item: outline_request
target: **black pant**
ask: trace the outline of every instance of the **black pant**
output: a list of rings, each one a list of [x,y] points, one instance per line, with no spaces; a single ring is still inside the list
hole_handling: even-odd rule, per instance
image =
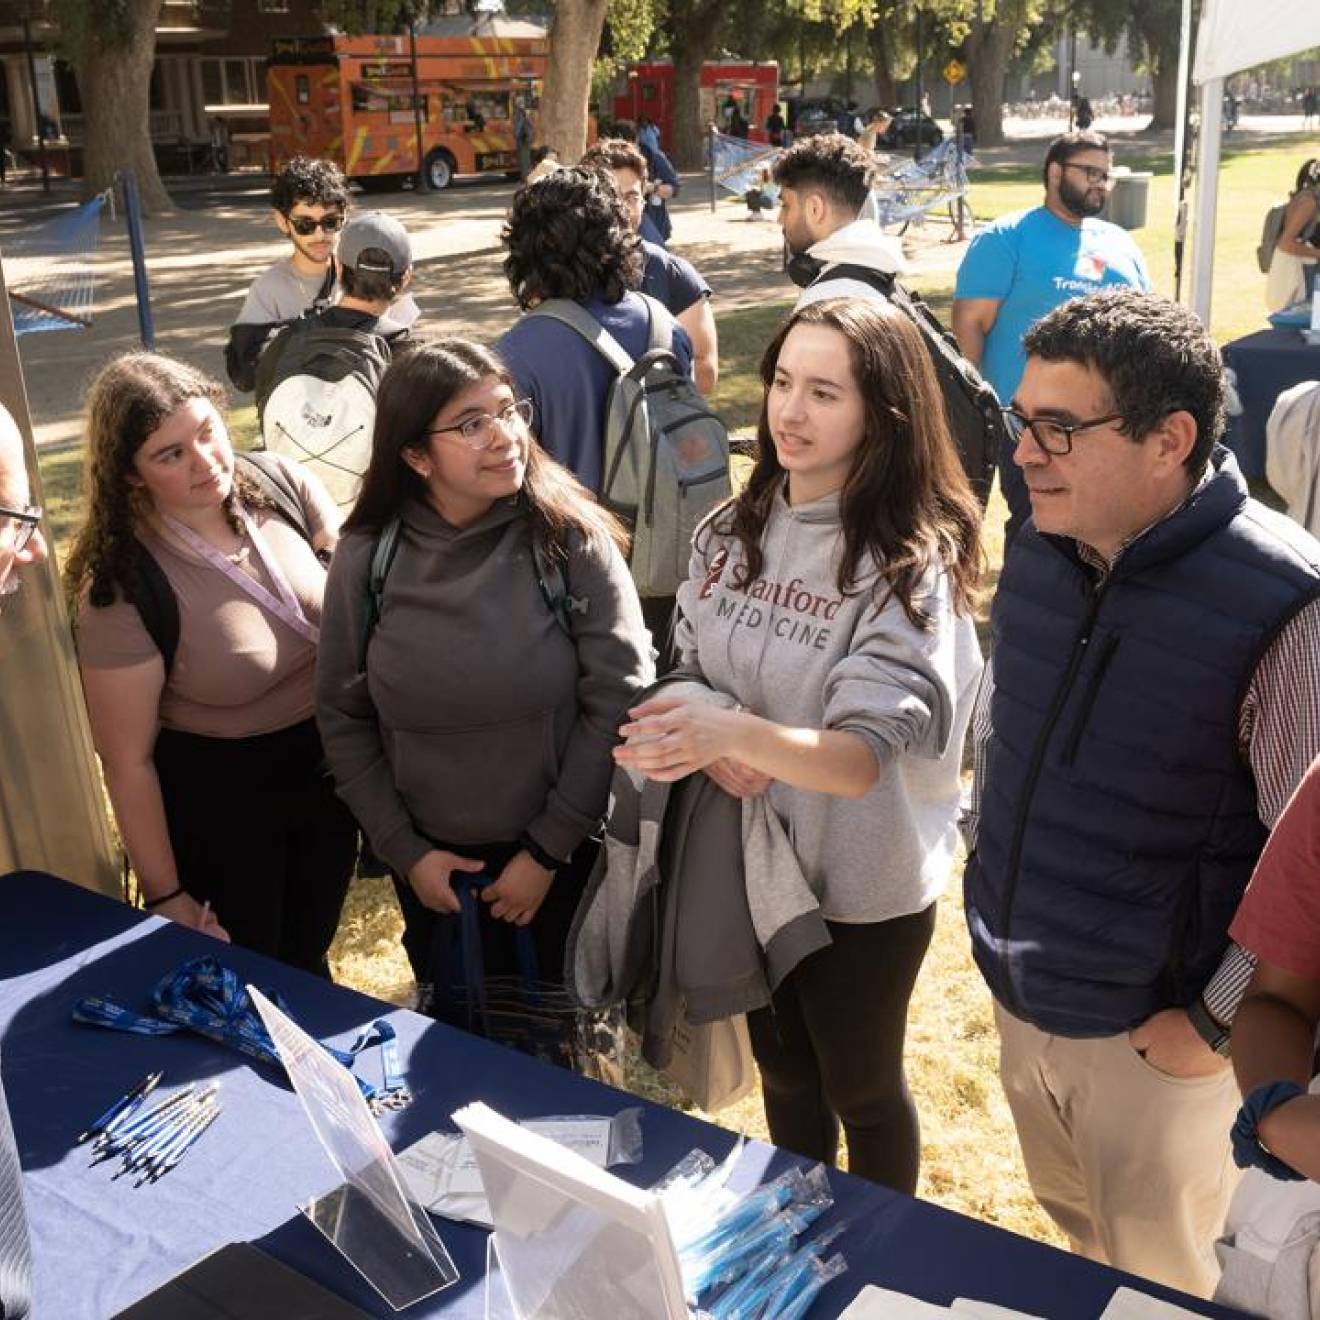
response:
[[[751,1045],[760,1070],[769,1132],[774,1143],[803,1156],[833,1164],[837,1157],[840,1120],[847,1138],[850,1172],[909,1194],[916,1188],[920,1148],[918,1119],[902,1067],[908,1001],[934,929],[935,904],[920,913],[884,922],[867,924],[827,923],[833,943],[804,960],[781,984],[770,1007],[748,1014]]]
[[[327,977],[326,953],[335,935],[356,855],[356,825],[335,794],[314,720],[310,719],[275,733],[240,739],[220,739],[162,729],[155,746],[155,760],[180,882],[198,902],[208,901],[234,942]]]

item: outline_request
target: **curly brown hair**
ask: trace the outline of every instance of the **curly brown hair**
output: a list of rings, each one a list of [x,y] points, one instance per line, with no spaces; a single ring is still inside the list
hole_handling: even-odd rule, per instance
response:
[[[633,232],[612,178],[596,170],[570,168],[558,170],[518,190],[500,237],[507,251],[503,269],[519,306],[525,310],[548,298],[563,298],[582,303],[596,296],[608,303],[618,303],[627,291],[641,287],[643,258],[639,240]]]
[[[82,486],[86,515],[78,530],[63,575],[71,611],[75,615],[84,590],[95,607],[110,606],[120,594],[133,599],[139,588],[141,547],[135,531],[150,506],[150,496],[129,480],[138,448],[179,408],[197,397],[208,400],[221,412],[227,403],[224,387],[213,377],[189,365],[159,354],[138,351],[120,356],[102,368],[86,394],[86,447]],[[240,531],[239,506],[268,509],[272,503],[248,476],[237,470],[225,504],[226,517],[235,531]]]
[[[919,598],[923,576],[936,567],[948,575],[955,607],[966,614],[974,610],[985,563],[981,542],[981,509],[969,485],[949,431],[939,385],[921,334],[904,314],[879,300],[827,299],[805,306],[787,321],[766,350],[759,370],[765,391],[758,427],[756,460],[744,490],[714,514],[706,525],[739,541],[743,560],[734,580],[741,587],[761,575],[765,555],[760,541],[785,477],[769,427],[768,404],[781,347],[800,324],[837,330],[848,342],[852,368],[865,402],[864,435],[840,494],[842,545],[838,560],[838,589],[847,596],[863,590],[873,564],[878,572],[870,588],[878,608],[889,594],[897,599],[912,625],[925,630],[934,624]]]

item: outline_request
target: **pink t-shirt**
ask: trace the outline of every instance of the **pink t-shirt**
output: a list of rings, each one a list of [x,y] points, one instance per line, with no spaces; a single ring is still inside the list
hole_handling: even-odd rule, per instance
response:
[[[160,699],[160,723],[165,728],[220,738],[250,737],[288,727],[314,714],[315,646],[157,522],[138,528],[138,534],[164,572],[178,600],[181,632],[175,658]],[[93,607],[84,595],[78,618],[77,641],[80,663],[85,669],[116,669],[142,664],[159,654],[135,606],[122,599],[107,607]],[[319,625],[326,571],[303,536],[272,510],[252,510],[255,523],[309,620]],[[337,528],[341,517],[327,492],[313,476],[295,463],[280,459],[297,488],[312,533]],[[274,588],[258,554],[247,544],[232,558],[239,567],[273,592]]]
[[[1230,929],[1231,937],[1258,958],[1295,975],[1320,981],[1320,758],[1316,758],[1298,786],[1270,836]]]

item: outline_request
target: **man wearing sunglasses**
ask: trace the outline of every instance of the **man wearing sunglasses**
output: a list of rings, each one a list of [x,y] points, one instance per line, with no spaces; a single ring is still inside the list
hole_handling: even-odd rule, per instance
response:
[[[226,349],[226,369],[231,380],[240,390],[252,390],[257,359],[272,334],[316,305],[329,305],[334,299],[336,284],[334,253],[349,204],[348,184],[334,162],[295,156],[276,174],[270,191],[275,225],[291,244],[290,254],[268,267],[253,283],[231,331]]]
[[[1021,339],[1030,326],[1062,302],[1116,284],[1151,289],[1143,256],[1127,231],[1099,218],[1112,185],[1113,159],[1107,140],[1099,133],[1077,131],[1056,138],[1047,150],[1043,170],[1045,197],[1041,206],[1001,217],[980,231],[969,246],[957,275],[951,323],[961,350],[989,381],[1004,403],[1012,398],[1026,362]],[[1000,480],[1011,514],[1007,535],[1010,542],[1029,513],[1026,491],[1007,450],[1001,455]]]
[[[1121,288],[1067,302],[1027,331],[1027,361],[1008,414],[1033,514],[1007,555],[993,614],[994,647],[973,718],[975,773],[967,830],[966,910],[975,959],[994,996],[1001,1041],[1000,1070],[1035,1195],[1081,1254],[1205,1296],[1219,1275],[1212,1249],[1236,1178],[1228,1138],[1239,1100],[1226,1059],[1231,1020],[1251,966],[1228,937],[1229,924],[1269,832],[1320,748],[1320,544],[1298,525],[1252,500],[1234,460],[1221,446],[1225,383],[1218,349],[1190,311],[1157,297]]]

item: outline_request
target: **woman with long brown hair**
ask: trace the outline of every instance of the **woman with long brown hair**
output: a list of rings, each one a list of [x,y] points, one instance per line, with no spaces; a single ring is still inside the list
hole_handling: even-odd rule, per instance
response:
[[[355,824],[333,792],[314,719],[314,667],[325,571],[322,559],[334,546],[340,516],[325,489],[298,465],[270,456],[261,464],[236,462],[223,419],[224,393],[218,382],[189,366],[157,354],[135,352],[113,361],[98,374],[87,395],[86,514],[64,572],[92,729],[119,828],[149,910],[323,974],[356,854]]]
[[[826,924],[831,941],[781,976],[770,1007],[748,1014],[772,1139],[804,1156],[834,1162],[841,1122],[847,1136],[850,1171],[911,1193],[916,1186],[920,1135],[901,1060],[908,1001],[934,927],[934,906],[954,855],[961,747],[982,662],[971,615],[981,566],[979,512],[947,428],[940,390],[919,332],[901,313],[878,301],[834,299],[809,305],[794,315],[765,352],[757,458],[746,488],[697,531],[688,582],[679,591],[681,667],[738,702],[735,708],[658,696],[633,710],[615,757],[621,764],[666,781],[701,770],[735,797],[766,793]]]
[[[516,927],[530,925],[541,983],[560,984],[567,928],[595,853],[595,836],[605,809],[618,720],[651,673],[648,641],[615,521],[531,438],[529,402],[515,397],[509,372],[495,355],[474,343],[451,339],[417,347],[393,361],[379,389],[371,461],[331,569],[318,671],[318,715],[338,787],[380,857],[393,873],[405,919],[404,944],[419,982],[433,985],[435,1015],[466,1026],[468,1005],[452,997],[461,899],[477,909],[485,970],[492,977],[517,976]]]

